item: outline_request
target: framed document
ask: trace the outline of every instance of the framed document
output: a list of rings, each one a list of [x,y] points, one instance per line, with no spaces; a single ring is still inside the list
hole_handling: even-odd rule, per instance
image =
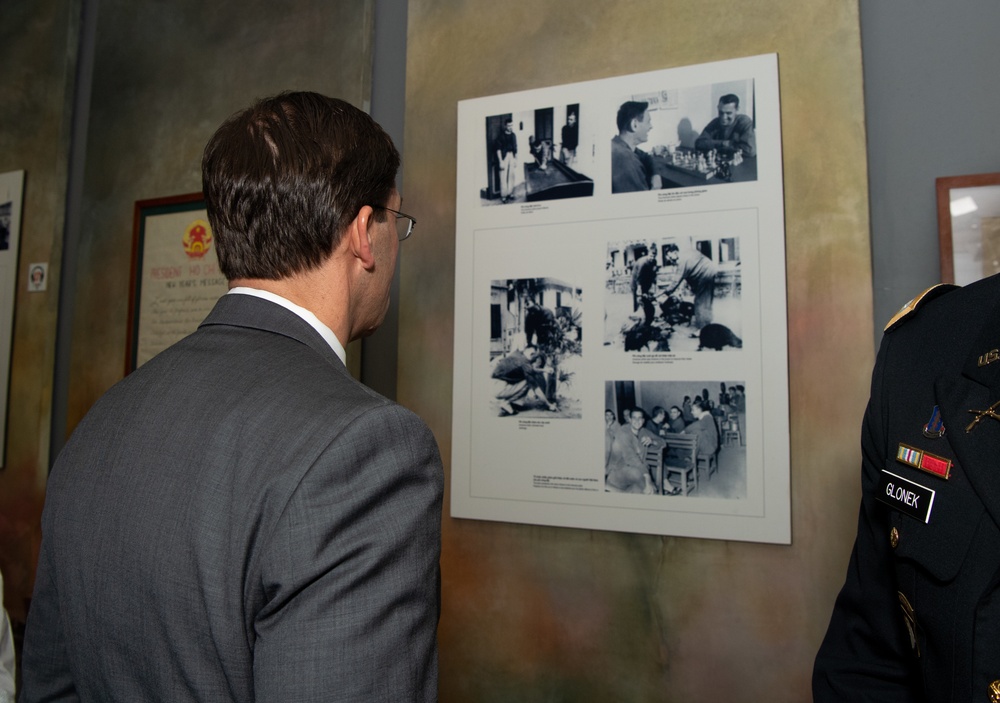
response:
[[[937,206],[940,246],[941,278],[943,282],[964,285],[1000,272],[1000,172],[960,176],[936,178]]]
[[[226,293],[228,285],[218,266],[212,234],[201,192],[176,196],[136,201],[134,218],[132,267],[125,374],[129,373],[167,347],[194,331],[212,308],[220,296]]]

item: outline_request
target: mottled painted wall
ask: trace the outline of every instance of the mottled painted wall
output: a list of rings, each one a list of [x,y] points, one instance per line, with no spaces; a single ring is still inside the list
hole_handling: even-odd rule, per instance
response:
[[[261,97],[289,89],[306,89],[337,96],[366,109],[369,98],[372,54],[372,0],[303,0],[206,3],[195,0],[100,0],[80,243],[67,424],[70,431],[105,390],[123,376],[125,351],[134,201],[201,190],[200,162],[202,149],[214,130],[229,115]]]
[[[409,10],[404,196],[421,223],[419,233],[402,251],[399,399],[428,420],[450,462],[456,103],[460,99],[770,52],[779,54],[784,156],[790,374],[793,544],[780,546],[624,534],[449,519],[444,523],[441,695],[442,701],[807,701],[812,660],[843,577],[855,523],[859,468],[858,431],[872,360],[871,281],[858,3],[847,0],[705,0],[695,3],[670,0],[577,1],[571,4],[552,0],[412,0]]]
[[[4,576],[6,606],[15,621],[24,621],[26,597],[30,596],[40,535],[38,529],[47,469],[55,344],[70,115],[79,20],[78,0],[5,0],[0,5],[0,85],[4,88],[0,107],[0,172],[26,170],[15,307],[14,336],[8,416],[6,467],[0,471],[0,569]],[[28,293],[26,287],[28,264],[50,262],[48,291]]]

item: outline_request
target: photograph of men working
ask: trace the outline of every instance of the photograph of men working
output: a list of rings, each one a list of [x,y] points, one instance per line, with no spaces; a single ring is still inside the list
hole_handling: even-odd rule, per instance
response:
[[[741,381],[608,381],[605,385],[605,490],[611,492],[737,499],[746,498],[745,398]],[[681,408],[682,404],[690,410],[687,421]]]
[[[616,116],[616,133],[611,140],[611,193],[626,193],[757,180],[757,153],[752,80],[741,80],[682,89],[662,90],[635,95],[618,105]]]
[[[481,205],[500,205],[592,196],[594,183],[588,173],[593,173],[594,152],[589,131],[581,129],[581,105],[571,104],[486,117],[485,131],[486,153],[485,166],[486,186],[480,189]]]
[[[491,397],[492,411],[499,417],[517,416],[522,417],[581,418],[581,404],[575,382],[582,359],[582,291],[563,281],[551,278],[496,279],[491,285],[491,304],[490,375],[493,386]]]
[[[739,237],[715,236],[700,238],[690,236],[666,237],[609,242],[606,265],[604,346],[627,352],[684,352],[731,351],[742,349],[742,274]]]
[[[203,188],[221,269],[230,286],[196,332],[150,359],[107,392],[81,421],[54,465],[47,485],[36,581],[24,637],[20,701],[382,701],[437,701],[438,688],[439,566],[443,471],[436,441],[423,420],[353,379],[345,365],[345,345],[375,332],[386,315],[398,251],[415,227],[395,186],[400,157],[389,136],[365,112],[343,101],[304,91],[263,99],[225,120],[206,145],[202,162]]]

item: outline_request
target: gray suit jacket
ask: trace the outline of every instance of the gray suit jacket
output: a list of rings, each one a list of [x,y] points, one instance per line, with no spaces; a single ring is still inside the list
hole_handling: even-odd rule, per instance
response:
[[[150,361],[102,396],[76,430],[50,476],[43,518],[43,538],[23,657],[23,701],[428,701],[436,699],[440,531],[443,474],[436,443],[423,421],[353,380],[332,350],[308,324],[280,306],[248,295],[225,295],[197,331]]]

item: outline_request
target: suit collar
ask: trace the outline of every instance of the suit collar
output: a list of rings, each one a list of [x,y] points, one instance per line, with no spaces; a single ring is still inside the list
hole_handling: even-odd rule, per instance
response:
[[[312,326],[293,312],[273,302],[251,295],[228,294],[222,296],[200,326],[225,325],[256,329],[285,336],[304,344],[319,353],[331,363],[344,369],[344,363],[327,342]]]
[[[312,326],[334,351],[346,366],[346,349],[333,331],[310,310],[299,305],[284,297],[268,290],[243,286],[232,288],[227,295],[248,295],[268,300],[289,310]]]

